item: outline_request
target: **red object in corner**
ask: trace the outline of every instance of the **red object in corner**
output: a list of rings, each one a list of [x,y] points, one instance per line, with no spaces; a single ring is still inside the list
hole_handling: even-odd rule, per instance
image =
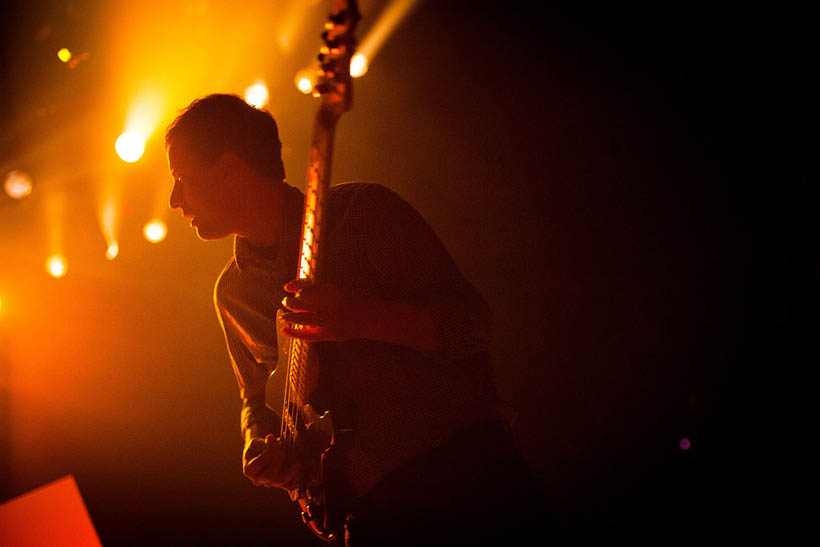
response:
[[[0,505],[0,544],[4,547],[50,547],[58,545],[68,547],[102,547],[75,481],[72,476],[68,476],[17,497]]]

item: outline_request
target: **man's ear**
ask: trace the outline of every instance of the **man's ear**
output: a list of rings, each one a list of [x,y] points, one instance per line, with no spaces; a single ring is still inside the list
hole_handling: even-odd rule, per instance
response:
[[[224,180],[240,173],[245,166],[244,161],[232,151],[225,151],[216,162],[217,172]]]

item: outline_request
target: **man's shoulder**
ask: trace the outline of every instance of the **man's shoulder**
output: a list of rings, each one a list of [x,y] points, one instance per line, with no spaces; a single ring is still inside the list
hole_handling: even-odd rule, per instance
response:
[[[330,187],[328,198],[329,206],[345,209],[356,206],[368,210],[375,208],[394,207],[408,207],[407,203],[401,196],[391,189],[381,184],[369,182],[357,182],[340,183]]]
[[[381,184],[362,181],[352,181],[335,184],[329,188],[329,195],[330,199],[353,199],[357,197],[385,194],[390,194],[394,192]]]

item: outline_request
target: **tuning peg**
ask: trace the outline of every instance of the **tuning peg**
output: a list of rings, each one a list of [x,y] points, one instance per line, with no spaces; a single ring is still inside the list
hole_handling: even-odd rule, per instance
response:
[[[331,14],[328,18],[331,25],[335,24],[340,25],[344,22],[347,17],[347,10],[340,10],[336,15]]]
[[[314,88],[313,95],[314,97],[318,97],[322,94],[327,93],[330,89],[331,88],[330,84],[326,83],[321,83],[323,84],[316,85]]]

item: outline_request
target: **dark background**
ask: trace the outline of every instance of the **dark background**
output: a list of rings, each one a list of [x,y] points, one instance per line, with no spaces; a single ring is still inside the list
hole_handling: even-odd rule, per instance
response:
[[[749,438],[756,403],[743,395],[761,342],[753,338],[760,284],[775,257],[769,232],[759,220],[781,214],[783,186],[809,184],[800,156],[805,147],[788,127],[799,114],[801,53],[805,40],[799,12],[757,13],[713,6],[532,8],[460,1],[424,1],[387,41],[367,76],[356,82],[356,107],[340,122],[333,180],[367,180],[391,186],[422,213],[495,312],[493,352],[500,395],[519,409],[515,436],[547,493],[543,536],[578,534],[649,535],[659,541],[716,528],[729,536],[748,532],[743,524],[754,487],[745,471],[756,448]],[[240,475],[239,399],[211,302],[212,283],[232,250],[229,240],[209,245],[196,240],[181,218],[170,217],[168,238],[161,246],[141,248],[109,264],[95,258],[61,281],[46,279],[36,247],[41,229],[34,205],[3,202],[0,280],[4,309],[27,309],[0,322],[5,348],[3,501],[70,473],[75,476],[103,544],[315,544],[285,494],[253,487]],[[54,132],[83,110],[94,75],[53,86],[67,91],[44,126],[19,122],[34,106],[24,76],[35,71],[19,39],[65,7],[53,4],[41,10],[17,5],[3,15],[3,165],[20,156],[39,136]],[[284,159],[291,183],[300,186],[307,157],[309,124],[315,104],[297,95],[287,107],[270,104],[290,151]],[[166,180],[159,142],[129,184]],[[75,3],[71,33],[103,27],[89,6]],[[95,220],[72,205],[80,239],[94,239]],[[67,186],[77,204],[89,191],[80,174]],[[365,23],[385,3],[362,3]],[[293,93],[289,68],[281,87]]]

